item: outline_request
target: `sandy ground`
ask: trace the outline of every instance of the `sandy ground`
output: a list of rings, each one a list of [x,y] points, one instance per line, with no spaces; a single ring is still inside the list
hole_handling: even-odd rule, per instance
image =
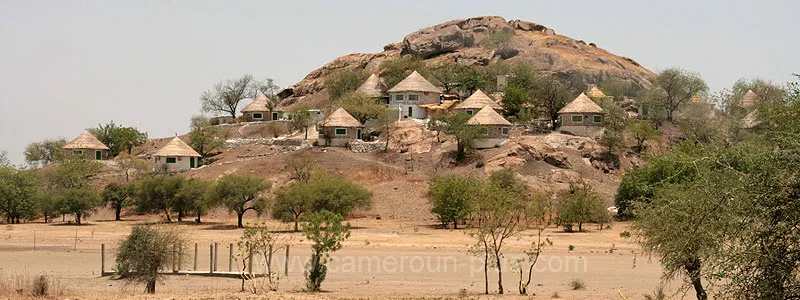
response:
[[[300,234],[291,233],[295,244],[291,247],[289,275],[281,281],[280,292],[264,296],[270,298],[376,298],[459,297],[463,288],[469,296],[479,296],[483,290],[482,261],[471,257],[466,250],[473,242],[465,231],[440,229],[427,222],[404,220],[362,218],[350,221],[354,227],[351,238],[347,240],[343,249],[334,253],[327,279],[322,286],[325,292],[313,295],[302,293],[304,263],[309,253],[309,246]],[[129,233],[131,226],[161,221],[159,216],[131,216],[122,222],[106,221],[111,216],[106,212],[90,217],[88,225],[48,224],[0,225],[0,283],[21,276],[52,275],[65,290],[64,296],[85,299],[149,298],[140,294],[144,286],[127,284],[107,277],[100,277],[100,244],[106,244],[106,270],[112,269],[116,244]],[[620,299],[620,293],[632,299],[640,299],[644,293],[650,293],[659,283],[660,265],[635,252],[636,247],[618,234],[628,229],[628,224],[615,222],[610,229],[598,230],[597,225],[587,225],[588,233],[566,233],[554,228],[546,230],[546,236],[553,241],[535,268],[532,284],[536,299],[550,299],[555,293],[565,299]],[[179,298],[202,299],[261,299],[238,291],[242,281],[233,279],[181,275],[167,277],[158,285],[156,299]],[[219,242],[218,271],[228,271],[229,244],[234,243],[243,230],[233,228],[235,217],[221,214],[216,218],[199,225],[188,223],[179,225],[198,246],[198,270],[209,270],[209,243]],[[522,255],[522,251],[534,240],[531,230],[509,241],[505,259],[511,260]],[[506,264],[503,268],[504,287],[508,295],[517,295],[518,274]],[[574,291],[570,289],[569,282],[574,279],[584,280],[586,289]],[[497,293],[497,273],[490,271],[490,292]],[[252,215],[247,217],[248,221],[280,225]],[[186,257],[182,269],[193,269],[193,258]],[[284,259],[282,254],[276,261],[283,271]],[[36,251],[33,250],[34,232],[36,236]],[[568,251],[569,245],[575,246],[573,251]],[[0,297],[16,298],[13,294]]]

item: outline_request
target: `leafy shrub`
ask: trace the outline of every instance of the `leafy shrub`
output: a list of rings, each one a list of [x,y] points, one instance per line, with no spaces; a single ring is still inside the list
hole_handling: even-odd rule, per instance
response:
[[[583,280],[579,279],[574,279],[570,281],[569,286],[570,286],[572,290],[580,290],[585,289],[585,284]]]
[[[631,237],[631,233],[628,231],[624,231],[619,234],[620,237],[627,238]]]
[[[476,164],[476,168],[483,168],[485,165],[485,163],[482,159],[480,162],[479,160]]]

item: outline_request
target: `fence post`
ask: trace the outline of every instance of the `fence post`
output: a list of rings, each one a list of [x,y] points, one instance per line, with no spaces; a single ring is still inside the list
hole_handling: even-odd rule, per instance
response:
[[[78,231],[76,228],[75,234],[74,247],[74,251],[77,251],[77,241]]]
[[[198,270],[198,245],[199,244],[195,243],[194,248],[194,265],[193,270],[196,271]]]
[[[172,252],[172,273],[176,273],[176,251],[174,243],[171,248]]]
[[[101,244],[101,277],[103,277],[105,273],[105,244]]]
[[[183,244],[179,244],[178,259],[178,272],[182,267],[182,263],[183,255],[182,248]]]
[[[210,260],[209,264],[210,270],[208,271],[212,274],[213,274],[214,268],[214,254],[213,243],[209,245],[210,253]]]
[[[214,271],[218,271],[218,256],[219,244],[220,243],[216,242],[214,244],[214,263],[213,267]]]
[[[232,272],[233,254],[233,243],[230,243],[229,246],[229,268],[228,272]]]
[[[36,249],[36,232],[34,229],[33,234],[33,250],[35,253]]]
[[[288,245],[286,245],[285,263],[285,276],[288,276],[289,258],[289,251],[290,246]]]

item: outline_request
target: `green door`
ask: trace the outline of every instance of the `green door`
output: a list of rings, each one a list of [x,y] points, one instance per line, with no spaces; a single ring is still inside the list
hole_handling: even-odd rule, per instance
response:
[[[277,112],[273,112],[272,115],[272,119],[270,120],[278,120],[278,114]]]
[[[408,117],[412,117],[412,115],[413,107],[409,106],[408,109]]]
[[[102,158],[102,152],[100,151],[96,151],[95,159],[97,160],[101,160]]]
[[[195,168],[195,159],[194,157],[190,157],[190,168]]]

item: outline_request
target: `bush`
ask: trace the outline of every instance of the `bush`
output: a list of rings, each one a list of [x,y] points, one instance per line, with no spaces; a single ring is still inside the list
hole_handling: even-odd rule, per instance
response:
[[[167,268],[189,248],[180,232],[173,228],[137,226],[132,228],[131,234],[121,242],[117,252],[115,271],[119,274],[119,278],[146,284],[145,293],[155,293],[156,283],[162,276],[157,272],[163,268]]]
[[[32,285],[31,290],[31,295],[35,297],[43,297],[48,296],[49,287],[49,283],[48,279],[46,275],[42,274],[35,278]]]
[[[569,284],[572,290],[580,290],[585,289],[585,284],[583,280],[579,279],[574,279],[570,281],[570,284]]]
[[[575,248],[575,246],[570,244],[568,247],[568,249],[569,251],[573,251]]]
[[[480,162],[479,160],[476,164],[476,168],[483,168],[485,165],[485,163],[482,159]]]
[[[631,237],[631,233],[628,231],[624,231],[620,233],[620,237],[627,238]]]

